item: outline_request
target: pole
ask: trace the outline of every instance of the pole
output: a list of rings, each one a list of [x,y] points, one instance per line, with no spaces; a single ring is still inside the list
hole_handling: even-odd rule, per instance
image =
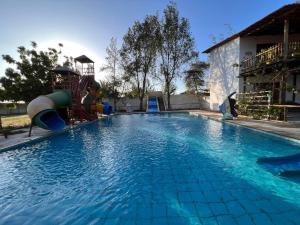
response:
[[[286,87],[286,81],[287,65],[288,51],[289,27],[289,21],[290,20],[286,19],[284,21],[284,32],[283,49],[283,55],[284,63],[281,80],[280,83],[280,93],[279,104],[283,104],[285,103]]]
[[[290,20],[286,19],[284,21],[284,38],[283,43],[284,47],[283,51],[284,50],[283,54],[285,62],[286,61],[288,57],[288,52],[289,48],[288,50],[289,38],[289,21]]]
[[[31,137],[31,135],[33,124],[32,119],[31,122],[29,132],[28,137]]]

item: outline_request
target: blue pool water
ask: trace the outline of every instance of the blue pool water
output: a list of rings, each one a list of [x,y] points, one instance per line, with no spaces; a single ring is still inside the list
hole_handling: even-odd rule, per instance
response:
[[[10,151],[0,153],[0,224],[118,224],[122,225],[133,224],[138,225],[217,224],[221,225],[248,224],[260,225],[277,224],[300,224],[300,185],[297,181],[275,176],[256,163],[256,158],[268,156],[279,156],[299,153],[300,148],[299,144],[245,128],[232,126],[209,120],[191,117],[186,114],[145,114],[143,115],[125,115],[113,117],[111,123],[101,121],[47,139],[40,142]]]

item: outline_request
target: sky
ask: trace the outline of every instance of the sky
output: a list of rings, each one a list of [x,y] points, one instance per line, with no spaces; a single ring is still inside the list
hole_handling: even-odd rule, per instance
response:
[[[9,54],[17,58],[16,49],[19,46],[29,46],[31,41],[36,41],[41,49],[47,49],[47,47],[57,47],[58,43],[64,43],[63,52],[66,55],[75,57],[84,54],[91,58],[95,62],[96,80],[103,79],[105,75],[99,72],[99,68],[105,63],[105,49],[109,44],[111,37],[116,37],[120,46],[122,38],[130,26],[137,20],[141,20],[147,15],[154,14],[158,14],[162,15],[163,10],[170,0],[25,0],[0,0],[0,54]],[[233,32],[238,32],[265,16],[286,4],[294,3],[296,0],[177,0],[176,3],[181,17],[185,17],[189,20],[192,34],[195,40],[196,50],[202,52],[206,49],[212,46],[212,36],[219,38],[223,37],[226,38]],[[0,60],[0,76],[4,75],[5,69],[8,65],[2,60]],[[184,85],[182,81],[177,80],[178,92],[184,91]],[[206,55],[201,53],[200,60],[206,60]]]

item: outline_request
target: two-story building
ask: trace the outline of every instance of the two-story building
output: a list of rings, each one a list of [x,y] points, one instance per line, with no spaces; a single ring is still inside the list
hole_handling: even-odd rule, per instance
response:
[[[300,104],[300,3],[286,5],[239,32],[216,44],[203,52],[209,54],[209,61],[210,67],[208,85],[210,92],[210,110],[218,110],[218,107],[229,94],[235,91],[239,93],[253,91],[272,91],[272,102],[282,104]]]

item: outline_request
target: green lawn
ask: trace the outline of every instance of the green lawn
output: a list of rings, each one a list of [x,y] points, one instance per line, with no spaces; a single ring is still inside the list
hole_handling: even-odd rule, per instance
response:
[[[29,119],[28,115],[16,115],[14,116],[2,116],[1,118],[2,122],[2,126],[5,127],[11,126],[14,127],[21,127],[30,125],[30,117]]]

